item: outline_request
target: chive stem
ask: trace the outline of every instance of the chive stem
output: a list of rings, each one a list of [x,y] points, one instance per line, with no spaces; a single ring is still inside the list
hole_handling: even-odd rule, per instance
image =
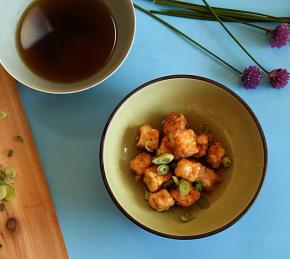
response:
[[[198,19],[207,20],[216,21],[216,20],[212,15],[199,13],[195,13],[190,11],[170,10],[150,10],[151,13],[164,15],[182,17],[187,18]],[[221,15],[223,16],[219,15],[220,19],[224,22],[235,22],[239,23],[252,27],[268,32],[272,32],[272,30],[258,25],[247,22],[243,20],[239,20],[235,18],[229,16]]]
[[[224,29],[229,35],[240,47],[248,56],[249,57],[266,73],[269,74],[269,72],[253,57],[246,49],[238,40],[225,25],[223,22],[216,13],[211,7],[206,0],[202,0],[203,2],[215,17],[217,20],[221,25]]]
[[[253,18],[260,18],[264,19],[265,22],[269,21],[274,22],[272,21],[290,23],[290,17],[277,17],[262,13],[244,10],[226,8],[216,7],[211,7],[219,14],[227,14],[232,16],[236,16],[239,18],[243,17],[246,18],[246,17]],[[207,12],[207,8],[201,5],[197,4],[190,3],[182,1],[170,0],[153,0],[153,3],[156,4],[165,5],[173,7],[183,8],[202,12]]]
[[[185,38],[200,48],[220,61],[233,70],[240,74],[242,74],[238,69],[231,65],[227,62],[199,43],[192,38],[175,27],[159,17],[149,12],[151,11],[147,10],[140,6],[134,3],[135,8],[147,14],[153,18],[157,20],[164,25],[171,29]]]

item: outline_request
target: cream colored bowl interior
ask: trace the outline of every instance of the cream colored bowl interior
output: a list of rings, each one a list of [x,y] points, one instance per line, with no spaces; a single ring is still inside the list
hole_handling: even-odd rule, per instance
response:
[[[258,190],[263,178],[265,162],[264,144],[259,130],[255,121],[249,112],[241,102],[229,92],[209,82],[191,78],[173,78],[152,83],[131,95],[119,108],[113,117],[104,136],[103,155],[103,167],[105,174],[104,180],[111,194],[119,206],[134,220],[148,229],[163,235],[174,237],[195,237],[220,230],[240,216],[252,201]],[[185,209],[175,208],[168,212],[162,213],[152,210],[144,200],[144,185],[140,182],[136,182],[129,168],[129,161],[140,151],[136,149],[135,145],[138,132],[138,126],[144,123],[149,123],[154,127],[160,129],[160,125],[165,115],[171,111],[183,113],[189,121],[189,125],[195,129],[201,124],[208,124],[214,135],[214,139],[224,144],[226,148],[228,156],[232,158],[233,164],[228,170],[220,170],[224,180],[208,198],[212,204],[210,208],[198,211],[197,218],[186,224],[179,222],[179,217]]]
[[[103,81],[104,80],[117,70],[126,57],[131,47],[134,38],[135,28],[135,18],[134,9],[131,0],[107,0],[105,1],[111,10],[115,19],[117,28],[117,40],[115,50],[110,60],[103,69],[90,78],[76,83],[59,84],[47,81],[36,75],[28,69],[19,56],[16,47],[16,31],[18,22],[21,15],[26,8],[33,0],[14,0],[4,1],[4,0],[0,2],[0,30],[1,34],[0,41],[0,61],[1,63],[11,75],[24,84],[34,89],[46,92],[55,93],[66,93],[77,92],[91,87]]]

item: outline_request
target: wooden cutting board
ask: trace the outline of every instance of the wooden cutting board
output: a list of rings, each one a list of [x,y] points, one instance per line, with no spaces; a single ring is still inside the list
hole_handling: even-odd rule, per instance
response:
[[[13,201],[5,202],[6,207],[4,211],[0,212],[0,258],[7,259],[53,259],[68,258],[64,242],[58,222],[53,204],[33,138],[32,133],[20,100],[15,80],[11,78],[0,64],[0,111],[4,111],[8,114],[4,120],[0,120],[0,164],[10,167],[16,170],[18,174],[17,178],[13,180],[16,192],[16,197]],[[15,140],[16,135],[23,136],[24,143]],[[13,155],[10,157],[7,156],[7,149],[13,149]]]

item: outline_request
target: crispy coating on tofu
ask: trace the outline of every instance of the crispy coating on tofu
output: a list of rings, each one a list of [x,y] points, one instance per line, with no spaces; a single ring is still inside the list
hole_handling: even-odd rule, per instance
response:
[[[189,157],[193,155],[198,152],[198,150],[196,142],[196,135],[194,131],[190,129],[185,129],[181,130],[178,130],[174,132],[169,134],[170,142],[170,146],[173,153],[176,159]]]
[[[213,144],[208,148],[206,156],[206,162],[210,164],[213,168],[219,168],[221,164],[225,154],[225,150],[221,144],[217,142]]]
[[[199,181],[207,191],[210,191],[214,185],[214,184],[220,180],[220,177],[212,170],[206,167],[204,172],[199,174],[198,178],[196,179],[198,183]]]
[[[142,125],[140,128],[140,133],[137,145],[137,147],[141,148],[145,148],[147,142],[147,147],[152,151],[157,149],[158,148],[159,140],[159,131],[155,129],[153,129],[150,125],[146,124],[147,125]]]
[[[171,153],[170,145],[170,141],[168,136],[164,136],[162,139],[161,143],[158,149],[157,150],[157,155],[159,155],[167,153]]]
[[[188,207],[192,205],[197,201],[198,201],[200,197],[200,193],[191,186],[191,183],[189,183],[190,187],[190,190],[188,194],[184,196],[181,195],[178,187],[176,187],[170,190],[170,192],[173,198],[176,202],[179,205],[183,207]]]
[[[175,203],[171,195],[166,189],[163,189],[155,193],[150,193],[148,202],[151,207],[157,211],[166,211],[170,209],[174,204]]]
[[[139,180],[142,176],[144,173],[145,169],[149,168],[152,164],[152,156],[149,154],[144,152],[135,157],[131,162],[130,160],[130,169],[132,169],[136,175],[136,180]]]
[[[209,134],[204,133],[199,135],[198,135],[196,140],[198,151],[197,153],[192,156],[198,158],[204,156],[205,156],[210,142],[210,139]]]
[[[177,164],[176,168],[175,169],[175,175],[182,178],[187,180],[191,182],[195,182],[199,175],[203,173],[204,173],[205,169],[205,165],[204,167],[201,163],[191,160],[185,159],[181,159]]]
[[[164,122],[163,127],[163,133],[164,135],[168,135],[171,131],[172,132],[182,129],[180,130],[186,129],[187,123],[186,119],[183,114],[179,114],[172,112],[168,114]]]
[[[157,174],[157,166],[153,166],[153,167],[148,168],[145,170],[143,180],[147,187],[150,192],[155,192],[159,190],[164,182],[168,181],[172,176],[171,172],[163,176]]]

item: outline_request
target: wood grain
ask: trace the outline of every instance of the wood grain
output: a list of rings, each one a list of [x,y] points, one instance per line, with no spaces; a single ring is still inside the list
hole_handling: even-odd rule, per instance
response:
[[[10,202],[5,202],[6,208],[3,212],[0,212],[0,243],[2,247],[0,250],[0,258],[7,259],[51,259],[57,259],[68,258],[64,242],[56,216],[53,204],[34,142],[30,127],[20,100],[15,81],[8,74],[0,65],[0,111],[5,111],[8,115],[6,119],[0,121],[0,163],[4,165],[15,169],[18,173],[18,177],[13,181],[15,186],[16,194],[16,198]],[[12,148],[14,151],[12,158],[7,156],[7,149]],[[22,143],[15,140],[16,135],[21,135],[25,141]]]

